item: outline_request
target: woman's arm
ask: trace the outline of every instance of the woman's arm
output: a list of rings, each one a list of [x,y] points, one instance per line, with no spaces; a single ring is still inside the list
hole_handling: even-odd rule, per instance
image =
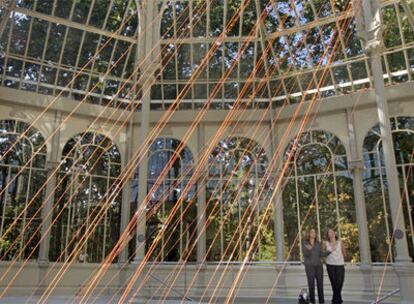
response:
[[[326,257],[331,254],[331,251],[327,250],[327,243],[326,241],[322,241],[321,246],[320,258],[321,257]]]
[[[342,254],[344,258],[347,256],[347,249],[343,242],[341,240],[341,248]]]
[[[312,246],[308,243],[306,241],[302,241],[302,247],[303,255],[306,257],[312,256],[311,255]]]

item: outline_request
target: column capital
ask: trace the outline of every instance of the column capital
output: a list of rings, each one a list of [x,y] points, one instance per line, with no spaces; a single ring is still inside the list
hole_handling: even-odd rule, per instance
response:
[[[364,41],[364,51],[368,54],[378,53],[382,51],[384,47],[382,36],[381,17],[380,10],[380,6],[377,0],[354,0],[353,3],[354,10],[357,28],[357,32],[360,39]]]
[[[198,171],[197,168],[195,174],[198,175],[197,182],[203,181],[201,180],[207,177],[208,177],[209,171],[207,169],[203,168],[199,169]]]
[[[348,160],[348,164],[349,170],[353,171],[358,169],[363,170],[364,168],[364,161],[361,159],[355,159],[351,160]]]
[[[40,267],[49,267],[50,263],[48,259],[43,257],[41,258],[40,258],[37,260],[39,268]]]
[[[59,168],[60,162],[58,161],[52,161],[48,160],[47,162],[46,160],[46,169],[49,170],[53,170],[57,168],[58,166]]]
[[[271,177],[275,179],[280,177],[285,175],[284,174],[284,173],[282,169],[276,169],[271,172]]]
[[[208,263],[206,261],[200,262],[202,261],[196,263],[197,267],[198,270],[203,271],[207,270]]]

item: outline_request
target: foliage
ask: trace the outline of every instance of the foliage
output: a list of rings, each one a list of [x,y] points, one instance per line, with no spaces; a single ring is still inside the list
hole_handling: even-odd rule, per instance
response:
[[[50,259],[56,261],[65,261],[78,245],[82,237],[91,229],[91,233],[82,249],[87,255],[87,262],[101,262],[112,249],[119,238],[121,203],[121,198],[119,194],[112,202],[107,203],[107,195],[117,185],[117,178],[120,173],[121,160],[118,148],[105,136],[93,133],[78,134],[68,141],[63,149],[63,158],[67,157],[62,163],[57,182],[59,186],[56,192],[55,199],[54,219],[58,218],[52,230],[50,253]],[[98,215],[106,206],[104,215],[93,229],[90,225]],[[109,206],[101,204],[106,202]]]
[[[372,260],[376,262],[385,262],[388,254],[393,229],[388,194],[388,186],[385,172],[382,145],[380,135],[379,126],[375,125],[370,131],[366,137],[364,143],[364,156],[366,169],[364,173],[364,183],[368,222],[368,227],[370,235],[370,240]],[[414,256],[413,232],[410,223],[413,219],[413,215],[411,210],[412,206],[414,190],[414,180],[412,172],[413,166],[414,119],[411,117],[396,117],[391,119],[392,130],[398,171],[400,178],[400,188],[402,199],[402,206],[406,227],[406,232],[410,256]]]
[[[311,227],[317,229],[321,238],[325,241],[328,228],[335,229],[349,250],[348,260],[354,262],[359,261],[359,249],[355,238],[357,234],[352,178],[347,169],[347,164],[344,147],[338,138],[327,132],[321,131],[305,132],[295,143],[297,148],[290,144],[285,154],[286,161],[288,162],[290,153],[294,153],[290,161],[291,163],[286,175],[286,184],[283,193],[286,246],[286,254],[289,260],[296,261],[300,260],[300,242],[304,231]]]
[[[235,261],[244,259],[250,247],[255,249],[248,258],[253,261],[275,260],[274,223],[274,211],[269,197],[272,190],[264,179],[264,174],[268,161],[263,149],[255,141],[241,137],[233,137],[221,141],[213,151],[209,160],[211,165],[207,187],[207,219],[208,223],[207,230],[208,260],[212,261],[231,260]]]
[[[150,147],[148,166],[148,182],[147,186],[148,192],[153,191],[154,185],[156,189],[147,205],[146,230],[147,241],[146,244],[146,253],[157,241],[155,249],[149,259],[156,261],[177,261],[185,259],[188,255],[188,261],[195,261],[196,255],[195,239],[197,238],[196,228],[197,210],[195,200],[195,195],[196,191],[195,187],[190,187],[189,193],[184,193],[190,178],[193,173],[193,157],[191,151],[185,146],[178,156],[177,151],[182,144],[180,141],[172,138],[156,138]],[[168,171],[160,184],[157,184],[157,180],[168,166],[170,166]],[[172,212],[174,208],[178,211]],[[133,198],[138,198],[134,194]],[[174,158],[174,162],[170,163]]]
[[[36,246],[40,239],[40,233],[37,229],[40,221],[40,208],[42,201],[42,194],[34,196],[45,182],[46,178],[45,166],[46,164],[46,148],[44,144],[44,139],[40,132],[26,123],[14,120],[2,120],[0,123],[0,188],[1,192],[0,201],[0,233],[2,237],[0,240],[0,254],[4,260],[10,260],[14,258],[22,259],[29,258],[33,259],[37,258],[38,250]],[[38,155],[34,160],[30,162],[32,153],[36,151]],[[22,165],[29,164],[26,169],[22,170]],[[26,135],[20,138],[20,135],[26,131]]]

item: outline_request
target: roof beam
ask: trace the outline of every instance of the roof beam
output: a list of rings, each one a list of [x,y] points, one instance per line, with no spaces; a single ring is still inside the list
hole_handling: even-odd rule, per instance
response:
[[[333,15],[323,18],[317,19],[313,21],[303,25],[297,26],[290,28],[285,28],[282,30],[268,35],[267,39],[273,39],[278,38],[282,36],[289,35],[300,31],[304,31],[327,24],[337,22],[348,18],[353,17],[353,10],[348,10],[350,11],[343,12],[339,14]],[[392,4],[400,2],[400,0],[383,0],[379,2],[382,7]]]
[[[114,33],[84,24],[79,23],[66,19],[41,13],[35,11],[20,7],[15,7],[13,10],[18,13],[19,13],[35,18],[58,24],[66,25],[65,26],[92,33],[109,37],[134,44],[137,44],[137,39],[132,37],[125,36]]]
[[[274,39],[291,34],[302,31],[307,31],[310,29],[321,26],[327,24],[332,23],[346,19],[353,16],[353,12],[352,11],[348,11],[340,14],[327,17],[316,20],[308,23],[304,25],[297,26],[290,28],[284,28],[283,30],[269,34],[267,38],[268,39]]]

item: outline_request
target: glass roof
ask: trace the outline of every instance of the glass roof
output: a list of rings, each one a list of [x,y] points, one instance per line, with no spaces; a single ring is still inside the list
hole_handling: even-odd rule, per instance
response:
[[[135,0],[123,1],[97,0],[86,1],[72,0],[16,0],[5,28],[1,41],[0,49],[2,54],[0,64],[2,68],[1,85],[3,86],[46,94],[56,95],[63,90],[62,95],[78,100],[82,100],[87,92],[92,91],[87,98],[90,103],[105,104],[110,101],[120,87],[131,74],[136,60],[138,17]],[[120,94],[116,100],[123,101],[133,82],[132,78],[129,85],[125,85],[125,91]]]
[[[231,109],[237,97],[242,99],[244,107],[260,108],[298,102],[303,98],[323,97],[345,94],[370,87],[372,83],[368,62],[358,38],[351,4],[346,0],[157,0],[159,11],[154,13],[153,20],[161,25],[140,29],[143,35],[151,34],[158,38],[161,64],[157,70],[151,92],[151,109],[167,109],[179,95],[184,98],[178,109],[198,109],[211,97],[214,101],[211,107],[215,109]],[[146,7],[145,0],[8,0],[0,9],[2,32],[0,43],[0,86],[53,95],[60,94],[72,99],[116,107],[125,107],[138,97],[135,84],[139,79],[139,48],[143,37],[138,37],[140,15]],[[412,80],[414,61],[414,33],[400,0],[382,1],[383,32],[385,46],[383,54],[384,79],[388,85]],[[406,0],[412,11],[414,11],[414,0]],[[226,38],[217,40],[225,28]]]

